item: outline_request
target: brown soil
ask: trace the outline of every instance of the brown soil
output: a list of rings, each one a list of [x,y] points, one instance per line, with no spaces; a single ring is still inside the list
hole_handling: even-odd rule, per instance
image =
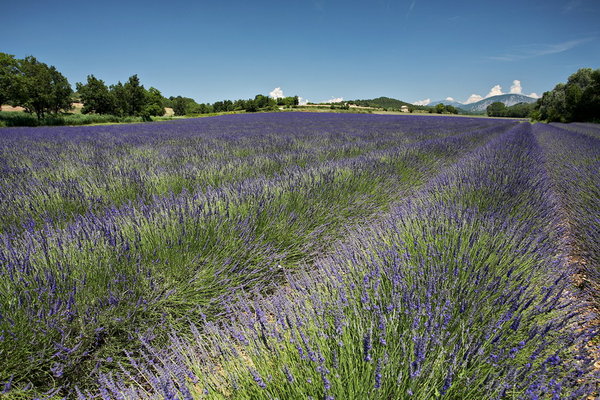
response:
[[[573,226],[569,221],[565,221],[564,225],[567,229],[564,239],[565,239],[567,252],[566,261],[574,269],[574,273],[570,278],[573,288],[566,293],[566,297],[570,300],[574,300],[577,304],[581,304],[582,315],[586,322],[582,325],[577,327],[578,331],[596,330],[600,330],[600,311],[595,303],[589,297],[589,288],[596,290],[600,290],[600,285],[590,280],[586,274],[586,266],[588,262],[584,256],[581,248],[577,245],[573,233]],[[594,371],[600,371],[600,349],[598,339],[594,339],[586,344],[586,350],[592,359]],[[596,400],[600,399],[600,383],[596,382],[595,387],[595,391],[586,398],[586,400]]]

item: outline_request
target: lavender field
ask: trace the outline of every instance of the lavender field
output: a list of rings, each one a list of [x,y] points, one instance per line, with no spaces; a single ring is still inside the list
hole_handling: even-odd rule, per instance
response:
[[[131,125],[0,129],[0,399],[582,399],[599,391],[597,308],[600,302],[600,127],[590,124],[534,124],[519,121],[435,116],[383,116],[363,114],[261,113]]]

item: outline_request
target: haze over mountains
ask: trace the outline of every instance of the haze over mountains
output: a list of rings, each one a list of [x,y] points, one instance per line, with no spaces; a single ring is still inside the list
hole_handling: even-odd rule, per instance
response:
[[[427,109],[438,104],[450,105],[465,112],[474,113],[483,113],[489,105],[495,102],[502,102],[508,107],[520,103],[534,103],[537,98],[520,94],[510,93],[508,94],[502,94],[488,97],[478,101],[466,104],[455,101],[449,98],[445,100],[430,102],[426,105],[416,105],[392,98],[386,97],[379,97],[374,99],[362,100],[351,100],[346,102],[361,106],[399,109],[404,106],[420,109]]]
[[[427,106],[434,106],[438,104],[452,105],[453,106],[469,112],[478,112],[485,111],[488,106],[495,102],[502,102],[508,107],[520,103],[532,103],[536,101],[536,98],[520,94],[510,93],[508,94],[504,94],[488,97],[479,101],[467,104],[460,103],[450,99],[431,102]]]

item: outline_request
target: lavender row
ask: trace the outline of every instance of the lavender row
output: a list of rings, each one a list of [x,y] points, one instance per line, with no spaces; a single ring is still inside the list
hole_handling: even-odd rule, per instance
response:
[[[563,223],[570,228],[568,234],[570,251],[574,262],[580,265],[581,271],[586,277],[580,282],[581,286],[600,302],[600,136],[595,137],[589,134],[590,127],[587,132],[579,132],[581,126],[570,126],[569,130],[551,125],[536,125],[534,128],[536,136],[545,153],[545,165],[552,177],[555,190],[559,195],[561,207],[564,211]]]
[[[579,399],[592,392],[598,379],[582,346],[597,333],[574,328],[584,326],[583,316],[566,295],[568,266],[560,254],[559,203],[542,163],[542,153],[527,124],[521,124],[427,184],[414,199],[392,210],[386,219],[354,231],[350,238],[336,246],[329,256],[321,257],[302,274],[287,274],[287,283],[269,297],[254,293],[226,300],[228,312],[219,322],[195,322],[192,341],[173,331],[169,348],[155,348],[150,337],[143,337],[146,349],[143,359],[130,358],[133,368],[99,376],[100,390],[95,392],[78,391],[79,398],[180,399],[215,398],[308,398],[339,399],[355,398],[476,399]]]
[[[587,135],[595,138],[600,139],[600,127],[598,124],[586,123],[572,123],[568,124],[564,123],[553,123],[549,126],[555,126],[564,129]]]
[[[283,117],[266,116],[224,119],[214,118],[194,122],[130,126],[70,128],[43,128],[16,130],[0,130],[0,232],[33,223],[68,221],[73,215],[99,211],[108,207],[142,199],[148,201],[155,195],[181,192],[184,188],[190,191],[252,177],[277,174],[289,167],[312,165],[317,162],[357,156],[379,149],[388,149],[422,140],[425,132],[428,138],[445,136],[457,132],[431,124],[382,123],[376,118],[366,123],[365,118],[349,120],[311,116],[317,123],[296,123],[298,117],[287,115]],[[473,122],[462,127],[468,129],[491,125]]]
[[[78,216],[63,229],[50,223],[42,226],[26,226],[24,232],[0,235],[1,292],[0,350],[9,356],[0,371],[0,381],[10,381],[13,388],[40,390],[55,386],[67,390],[95,370],[114,366],[125,349],[136,349],[135,337],[150,329],[170,323],[179,326],[185,320],[205,314],[214,315],[222,308],[217,299],[239,288],[271,288],[280,281],[284,269],[291,268],[328,249],[328,243],[338,237],[352,220],[358,221],[384,209],[401,194],[405,194],[455,158],[503,132],[509,124],[428,141],[424,132],[419,143],[376,151],[370,154],[296,169],[269,179],[257,178],[195,192],[153,198],[151,202],[131,203],[96,214],[90,213]]]

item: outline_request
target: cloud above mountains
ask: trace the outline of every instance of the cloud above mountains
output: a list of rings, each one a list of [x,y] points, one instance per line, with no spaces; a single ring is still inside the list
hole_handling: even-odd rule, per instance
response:
[[[505,94],[502,89],[501,85],[497,84],[498,85],[493,86],[485,97],[481,96],[477,94],[473,94],[462,104],[469,104],[491,97]],[[514,80],[510,88],[509,94],[518,94],[528,96],[534,98],[539,98],[540,96],[534,92],[528,94],[522,93],[522,86],[520,80]]]
[[[490,97],[501,95],[505,94],[502,89],[501,85],[495,84],[489,91],[486,96],[482,96],[478,94],[472,94],[463,102],[458,102],[464,104],[469,104],[477,102]],[[523,93],[522,89],[521,80],[513,80],[509,93],[512,94],[516,94],[525,95],[536,99],[541,97],[537,93],[533,92],[529,94]],[[431,99],[427,97],[427,99],[416,101],[411,104],[423,106],[427,105],[431,103]],[[453,102],[457,100],[451,97],[448,97],[444,100]]]
[[[496,85],[490,89],[490,92],[484,97],[486,98],[494,96],[496,96],[504,94],[500,85]]]
[[[423,106],[425,106],[431,103],[431,99],[428,98],[423,100],[413,102],[414,105]]]
[[[484,99],[483,97],[477,94],[471,94],[469,97],[463,104],[469,104],[477,102]]]

